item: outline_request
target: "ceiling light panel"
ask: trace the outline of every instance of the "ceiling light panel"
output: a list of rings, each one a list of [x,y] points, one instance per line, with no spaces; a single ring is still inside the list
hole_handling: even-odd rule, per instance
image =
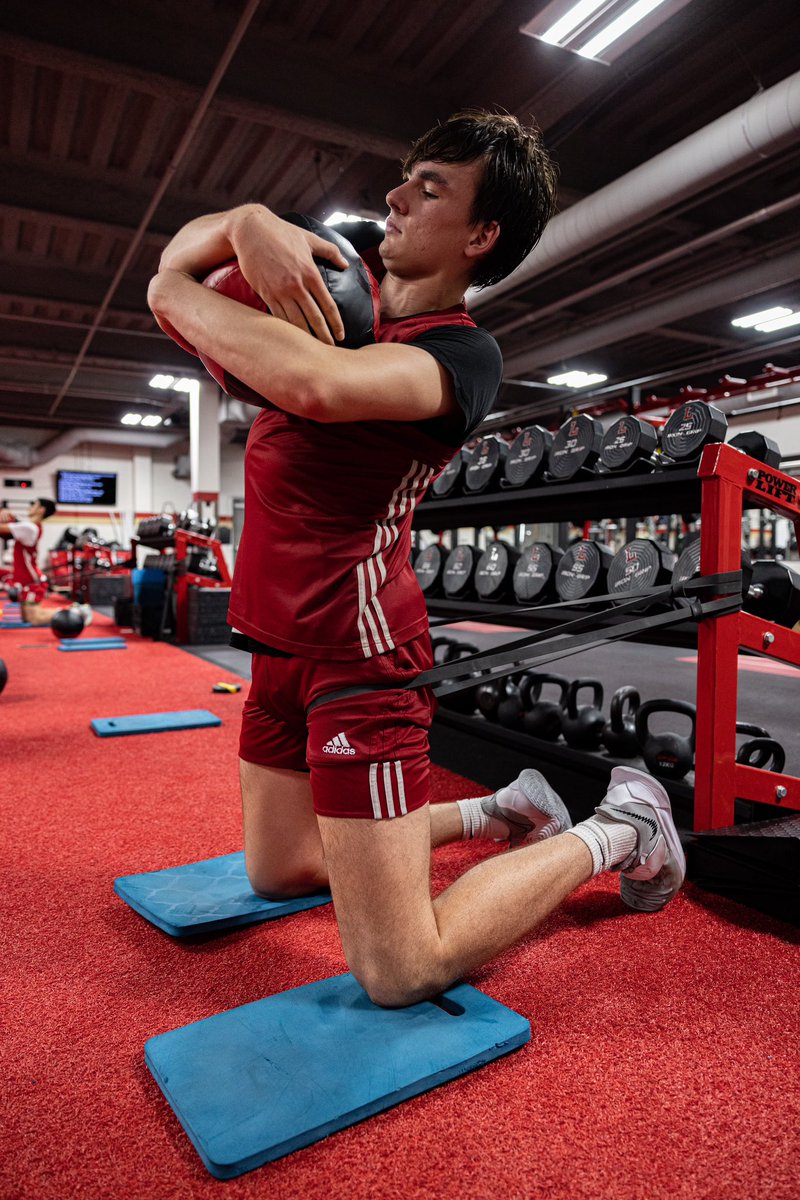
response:
[[[734,327],[743,328],[752,328],[758,326],[761,322],[773,320],[782,317],[790,315],[792,310],[786,307],[780,306],[776,306],[771,308],[746,315],[734,319],[730,322]]]
[[[589,59],[609,64],[661,25],[688,4],[691,0],[576,0],[553,0],[534,19],[521,27],[521,32]]]

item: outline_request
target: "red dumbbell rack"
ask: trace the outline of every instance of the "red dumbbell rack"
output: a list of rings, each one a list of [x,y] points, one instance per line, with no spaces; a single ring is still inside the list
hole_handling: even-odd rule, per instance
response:
[[[700,621],[698,629],[697,699],[694,823],[695,831],[725,828],[733,825],[735,798],[776,805],[779,810],[800,810],[800,778],[737,764],[735,728],[737,716],[738,656],[742,647],[800,667],[800,633],[742,611]],[[698,472],[702,482],[701,574],[705,575],[740,570],[743,506],[765,508],[792,520],[800,545],[800,482],[777,469],[768,467],[725,444],[713,444],[705,448]]]

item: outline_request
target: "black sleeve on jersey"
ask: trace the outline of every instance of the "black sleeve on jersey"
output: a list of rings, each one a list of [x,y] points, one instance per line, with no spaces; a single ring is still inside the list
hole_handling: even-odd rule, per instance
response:
[[[459,411],[444,417],[431,418],[414,424],[419,428],[446,445],[460,446],[482,422],[492,409],[501,383],[503,365],[501,352],[494,338],[485,329],[460,326],[445,326],[425,331],[410,343],[430,352],[452,376]]]

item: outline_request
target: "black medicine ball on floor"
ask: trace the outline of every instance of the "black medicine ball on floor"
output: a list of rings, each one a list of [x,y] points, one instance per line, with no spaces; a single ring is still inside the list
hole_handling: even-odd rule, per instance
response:
[[[8,678],[8,673],[6,665],[3,660],[0,660],[0,692],[1,694],[6,685]]]
[[[54,613],[50,623],[52,631],[60,638],[74,638],[80,635],[84,628],[84,620],[80,612],[74,608],[63,608]]]

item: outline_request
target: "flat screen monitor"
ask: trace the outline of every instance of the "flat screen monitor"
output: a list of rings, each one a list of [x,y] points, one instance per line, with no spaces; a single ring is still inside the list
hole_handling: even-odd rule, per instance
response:
[[[56,499],[59,504],[72,505],[89,505],[109,508],[116,506],[117,482],[117,473],[67,470],[59,470],[56,474]]]

